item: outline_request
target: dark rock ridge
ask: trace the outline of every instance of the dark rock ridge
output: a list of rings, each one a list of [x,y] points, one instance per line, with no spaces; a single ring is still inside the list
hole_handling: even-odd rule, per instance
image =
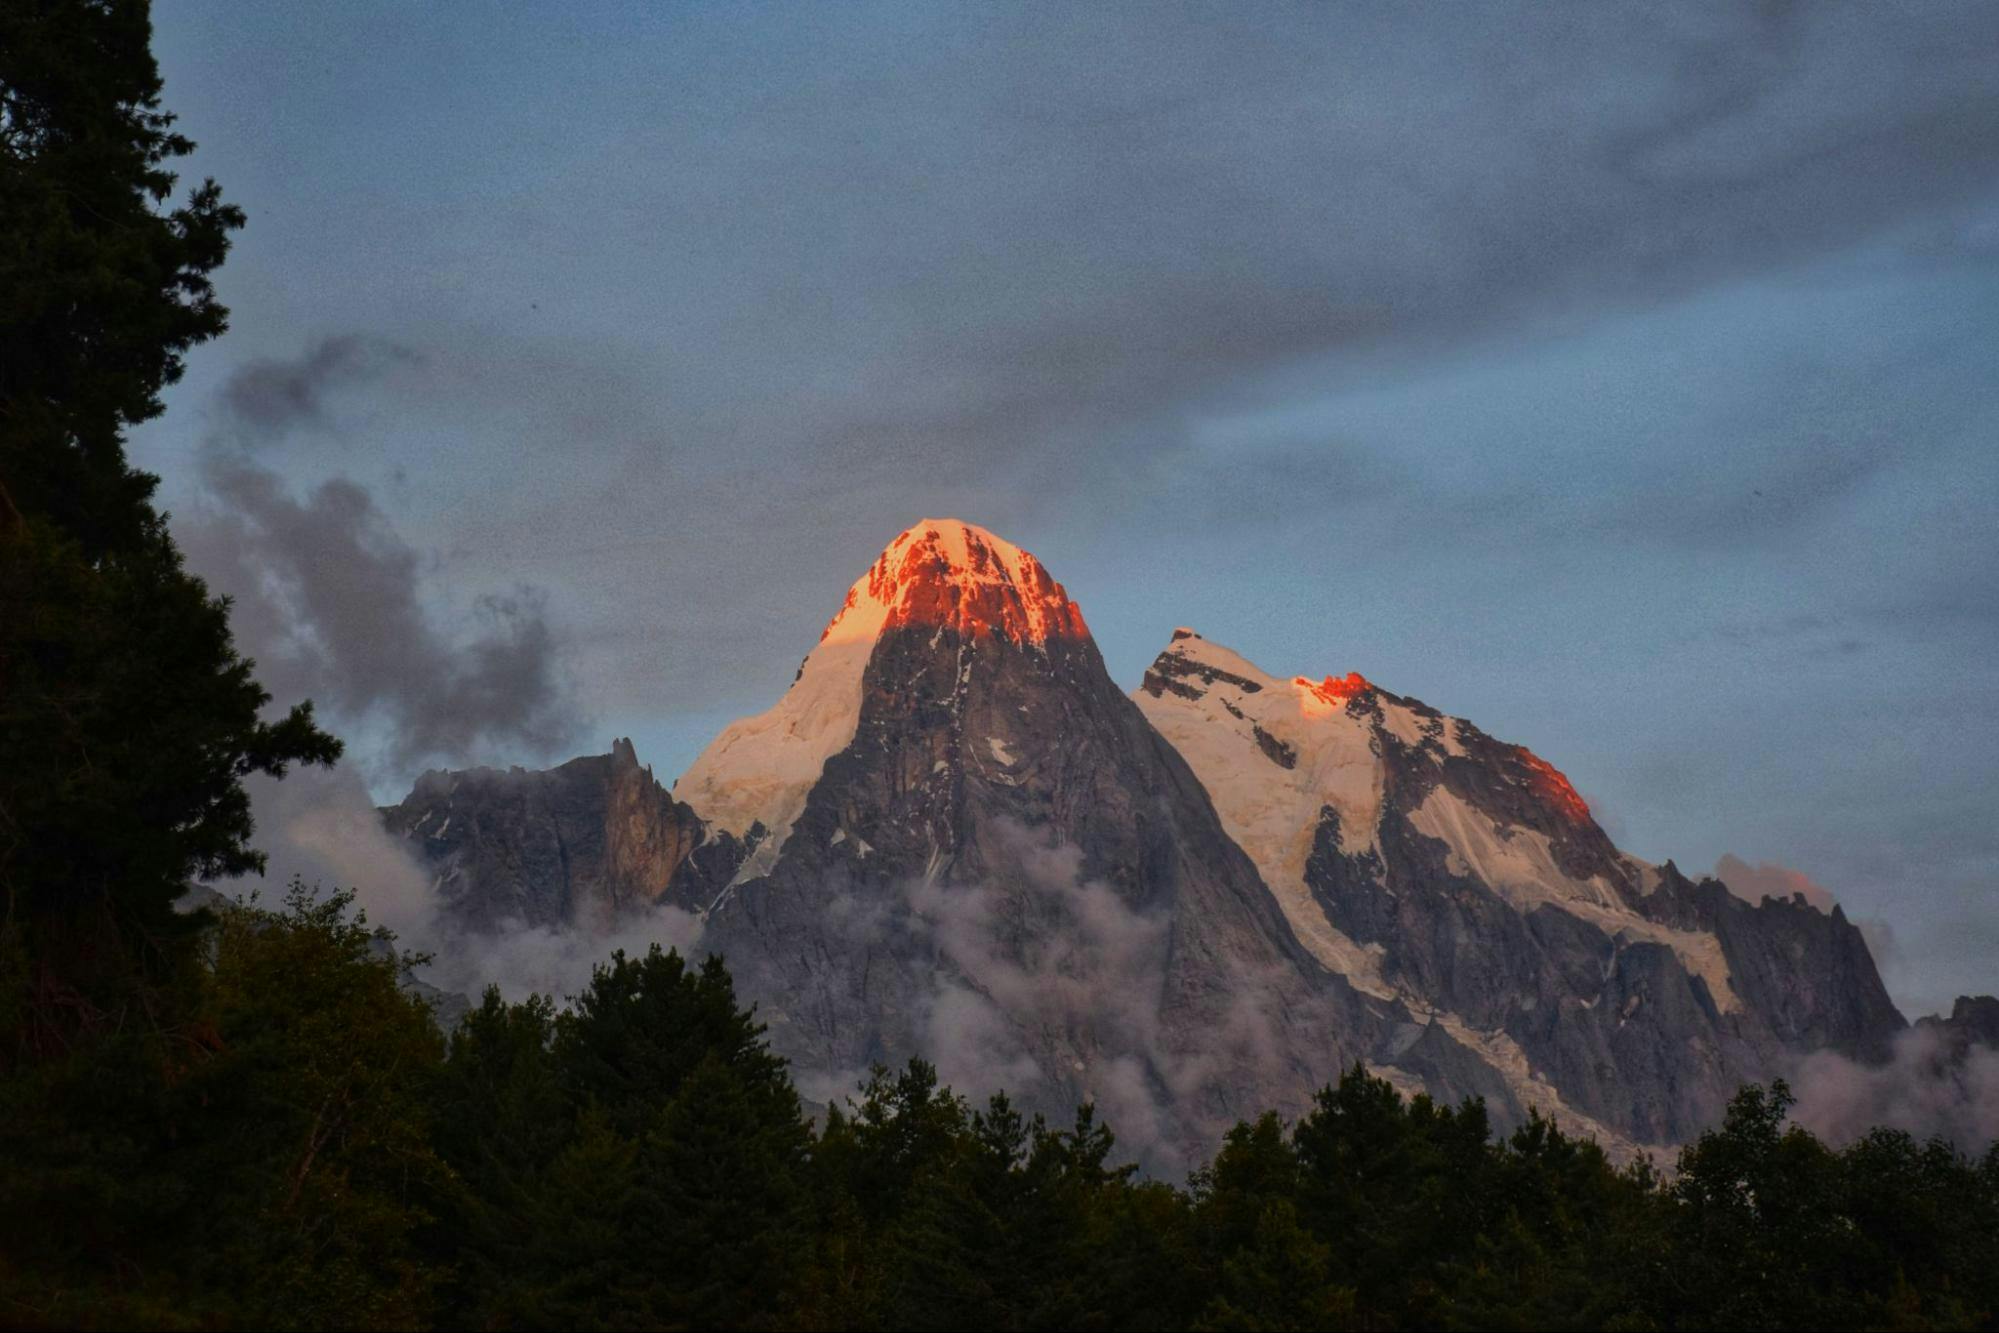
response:
[[[960,1086],[1009,1086],[1048,1112],[1092,1098],[1165,1158],[1195,1151],[1235,1118],[1269,1106],[1298,1110],[1306,1093],[1356,1058],[1393,1062],[1411,1015],[1357,994],[1300,949],[1245,856],[1223,833],[1193,774],[1113,685],[1089,639],[1054,639],[1041,646],[917,629],[885,632],[868,667],[856,738],[828,763],[772,872],[735,888],[709,919],[706,939],[773,1014],[773,1038],[792,1058],[806,1087],[841,1088],[870,1063],[929,1053]],[[1423,1075],[1450,1094],[1502,1090],[1444,1033],[1417,1052]]]
[[[1307,878],[1332,922],[1361,943],[1384,946],[1384,975],[1422,1000],[1514,1041],[1569,1106],[1644,1143],[1675,1144],[1714,1121],[1738,1085],[1783,1071],[1787,1055],[1828,1047],[1860,1058],[1883,1058],[1902,1021],[1884,991],[1862,937],[1836,906],[1831,917],[1802,902],[1743,902],[1717,881],[1691,884],[1668,863],[1651,895],[1637,891],[1635,870],[1616,859],[1593,820],[1560,830],[1564,818],[1503,763],[1485,764],[1492,751],[1431,764],[1390,735],[1381,735],[1382,756],[1392,776],[1377,851],[1358,858],[1340,854],[1338,814],[1327,810]],[[1580,881],[1600,874],[1618,895],[1609,913],[1581,916],[1558,902],[1523,907],[1453,863],[1449,843],[1419,831],[1410,820],[1431,783],[1448,789],[1501,826],[1549,833],[1555,863]],[[1619,913],[1665,922],[1715,939],[1736,1004],[1726,1011],[1706,978],[1667,943],[1633,937]]]
[[[1917,1020],[1917,1027],[1934,1033],[1943,1038],[1946,1048],[1959,1055],[1973,1045],[1999,1049],[1999,996],[1958,996],[1949,1016],[1926,1016]]]
[[[711,838],[701,821],[639,765],[630,740],[618,740],[607,755],[579,758],[547,771],[485,769],[424,773],[403,803],[382,809],[384,822],[437,877],[440,898],[459,923],[476,929],[605,923],[634,908],[662,903],[697,912],[726,884],[747,849],[728,835]]]
[[[1864,938],[1837,903],[1828,914],[1809,904],[1802,896],[1749,903],[1712,877],[1690,882],[1670,861],[1660,868],[1657,887],[1637,900],[1638,909],[1654,919],[1714,934],[1721,946],[1735,991],[1781,1045],[1792,1050],[1830,1049],[1865,1062],[1887,1059],[1894,1035],[1907,1026],[1887,994]]]

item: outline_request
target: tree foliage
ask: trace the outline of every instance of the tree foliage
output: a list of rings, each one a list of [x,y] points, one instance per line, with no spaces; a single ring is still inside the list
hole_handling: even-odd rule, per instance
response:
[[[418,1244],[454,1187],[437,1145],[436,1080],[446,1045],[429,1010],[400,985],[404,960],[379,949],[345,893],[319,900],[295,881],[280,911],[226,906],[210,929],[190,991],[189,1043],[164,1061],[150,1033],[109,1034],[0,1080],[0,1312],[0,1323],[154,1326],[339,1327],[406,1326],[424,1319],[438,1273]]]
[[[180,379],[188,349],[225,331],[228,313],[216,299],[211,278],[244,216],[206,180],[176,206],[169,204],[178,179],[170,164],[194,149],[160,105],[161,81],[150,47],[149,5],[121,0],[14,0],[0,10],[0,423],[7,442],[6,508],[43,518],[74,539],[86,558],[146,545],[153,479],[127,465],[123,431],[161,412],[160,390]]]
[[[567,1006],[488,993],[447,1038],[403,983],[409,961],[382,947],[342,893],[320,899],[296,885],[280,910],[226,907],[207,937],[193,991],[195,1037],[183,1059],[161,1063],[139,1037],[106,1037],[0,1081],[0,1324],[160,1327],[795,1328],[862,1329],[1985,1328],[1999,1307],[1999,1146],[1974,1160],[1948,1144],[1881,1130],[1836,1150],[1787,1121],[1784,1087],[1744,1089],[1724,1123],[1686,1149],[1669,1175],[1642,1161],[1621,1166],[1540,1116],[1496,1138],[1479,1102],[1443,1107],[1354,1067],[1293,1123],[1270,1113],[1237,1125],[1185,1185],[1142,1178],[1088,1105],[1059,1129],[998,1093],[975,1107],[920,1061],[872,1072],[852,1096],[810,1117],[717,960],[691,967],[671,952],[613,956]]]
[[[161,411],[161,390],[179,378],[187,350],[226,327],[210,278],[243,216],[207,181],[173,207],[173,161],[192,150],[161,106],[146,4],[125,0],[13,0],[0,7],[0,754],[0,1064],[51,1057],[85,1034],[142,1026],[173,1034],[183,1014],[171,990],[198,922],[171,908],[193,879],[260,869],[243,778],[335,758],[339,744],[313,726],[308,705],[267,719],[268,698],[231,642],[226,605],[186,570],[151,497],[157,480],[126,460],[125,430]]]

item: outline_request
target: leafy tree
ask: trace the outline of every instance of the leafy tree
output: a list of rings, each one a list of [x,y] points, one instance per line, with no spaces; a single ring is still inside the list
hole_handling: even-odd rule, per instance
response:
[[[442,1300],[453,1321],[470,1326],[498,1326],[509,1307],[523,1303],[517,1280],[532,1268],[527,1257],[544,1239],[543,1195],[554,1163],[576,1136],[575,1117],[551,1053],[555,1006],[541,995],[512,1005],[491,987],[450,1036],[449,1053],[436,1085],[436,1144],[461,1186],[450,1197],[434,1240],[436,1261],[449,1270]]]
[[[1080,1324],[1093,1328],[1138,1330],[1189,1327],[1208,1294],[1194,1228],[1192,1204],[1184,1191],[1162,1181],[1132,1181],[1110,1189],[1090,1221],[1088,1262],[1078,1279],[1095,1295],[1095,1310]]]
[[[7,447],[4,509],[17,516],[41,516],[74,539],[85,558],[148,545],[154,479],[127,466],[122,432],[162,411],[160,390],[181,378],[186,351],[226,330],[228,313],[216,300],[209,274],[220,265],[243,215],[207,180],[179,207],[165,208],[178,179],[168,164],[194,149],[160,105],[161,81],[151,50],[149,4],[132,0],[26,0],[0,9],[0,361],[0,426]]]
[[[1838,1159],[1807,1131],[1785,1123],[1792,1097],[1780,1080],[1767,1089],[1748,1086],[1731,1101],[1722,1127],[1707,1132],[1681,1153],[1673,1195],[1681,1261],[1674,1304],[1710,1324],[1758,1328],[1835,1327],[1836,1303],[1823,1283],[1828,1261],[1836,1261],[1848,1248],[1838,1204]]]
[[[1300,1224],[1295,1204],[1280,1198],[1263,1204],[1242,1243],[1223,1259],[1217,1291],[1195,1327],[1205,1330],[1316,1330],[1354,1327],[1355,1296],[1352,1288],[1335,1284],[1332,1247],[1314,1237]]]
[[[591,1108],[581,1117],[572,1136],[548,1166],[523,1217],[528,1237],[498,1286],[479,1293],[484,1325],[488,1327],[630,1329],[664,1326],[651,1296],[657,1264],[670,1261],[637,1232],[638,1143],[616,1131],[600,1109]]]
[[[900,1301],[910,1252],[908,1220],[923,1193],[944,1177],[964,1145],[970,1114],[964,1101],[939,1085],[934,1066],[914,1058],[900,1073],[877,1065],[861,1088],[859,1102],[830,1106],[811,1155],[813,1254],[800,1304],[800,1322],[829,1327],[890,1327]]]
[[[676,953],[652,947],[641,958],[615,953],[564,1013],[539,997],[512,1006],[491,990],[455,1033],[441,1086],[451,1126],[444,1133],[445,1154],[466,1184],[463,1231],[450,1237],[460,1276],[450,1289],[453,1312],[463,1322],[497,1326],[630,1327],[755,1327],[768,1325],[794,1297],[809,1247],[805,1174],[811,1135],[782,1061],[770,1053],[752,1013],[737,1005],[729,975],[717,959],[690,969]]]
[[[1473,1099],[1456,1108],[1440,1107],[1420,1093],[1405,1104],[1393,1087],[1356,1064],[1335,1087],[1323,1089],[1295,1130],[1301,1219],[1317,1235],[1337,1238],[1335,1271],[1340,1282],[1354,1286],[1362,1312],[1420,1325],[1443,1321],[1448,1310],[1437,1280],[1440,1268],[1465,1256],[1473,1239],[1492,1217],[1494,1186],[1489,1124],[1483,1103]]]
[[[831,1186],[854,1201],[864,1225],[876,1230],[907,1213],[917,1193],[949,1169],[969,1124],[970,1111],[963,1099],[939,1084],[935,1067],[914,1057],[902,1071],[892,1074],[884,1067],[875,1068],[861,1090],[861,1100],[847,1114],[831,1108],[820,1145],[819,1160],[835,1178]]]
[[[1299,1151],[1274,1112],[1231,1129],[1217,1158],[1194,1179],[1197,1225],[1209,1257],[1211,1295],[1196,1327],[1227,1330],[1336,1328],[1352,1326],[1354,1291],[1336,1281],[1332,1246],[1312,1234],[1300,1221],[1301,1160]]]
[[[1920,1144],[1904,1133],[1877,1129],[1837,1153],[1800,1127],[1784,1123],[1791,1093],[1780,1080],[1767,1089],[1749,1086],[1734,1097],[1722,1126],[1704,1134],[1683,1152],[1671,1194],[1675,1281],[1661,1303],[1684,1323],[1772,1328],[1988,1327],[1999,1304],[1999,1204],[1989,1172],[1943,1142]]]
[[[380,950],[346,890],[320,898],[295,878],[280,914],[225,908],[215,942],[209,1015],[221,1053],[196,1067],[186,1086],[190,1138],[202,1146],[199,1175],[212,1193],[212,1282],[225,1288],[236,1271],[257,1274],[243,1301],[251,1321],[274,1327],[397,1327],[426,1319],[436,1275],[420,1259],[416,1240],[450,1181],[434,1146],[435,1085],[445,1045],[428,1007],[399,984],[407,959]]]
[[[1028,1188],[1022,1172],[1032,1131],[1023,1117],[1001,1093],[984,1110],[958,1122],[951,1149],[925,1174],[888,1230],[891,1304],[887,1318],[894,1327],[953,1329],[1020,1327],[1023,1322],[1024,1287],[1040,1276],[1027,1253],[1020,1216]]]
[[[1135,1184],[1133,1167],[1110,1164],[1116,1138],[1088,1104],[1078,1108],[1071,1128],[1054,1131],[997,1093],[977,1112],[938,1082],[934,1067],[915,1059],[901,1070],[874,1069],[855,1102],[830,1108],[814,1152],[814,1260],[799,1318],[818,1327],[1088,1329],[1184,1327],[1196,1277],[1184,1195],[1164,1183]]]
[[[1840,1153],[1840,1209],[1850,1221],[1851,1248],[1839,1256],[1839,1282],[1850,1288],[1849,1301],[1857,1323],[1873,1327],[1914,1324],[1919,1318],[1934,1327],[1969,1327],[1991,1322],[1999,1307],[1999,1192],[1992,1171],[1999,1162],[1999,1144],[1978,1164],[1941,1139],[1919,1142],[1903,1131],[1876,1128]]]
[[[698,968],[690,968],[678,954],[654,944],[643,957],[632,958],[620,951],[594,971],[591,984],[556,1021],[554,1049],[564,1085],[575,1100],[597,1104],[619,1132],[636,1137],[702,1063],[712,1058],[740,1074],[758,1105],[758,1115],[798,1123],[802,1116],[782,1059],[771,1053],[752,1011],[738,1006],[730,976],[719,958],[711,957]]]
[[[804,1170],[809,1134],[780,1068],[774,1081],[759,1082],[755,1073],[731,1062],[726,1051],[711,1051],[695,1068],[640,1141],[638,1224],[657,1257],[658,1311],[669,1328],[767,1328],[795,1290],[806,1252]]]
[[[433,1148],[435,1084],[444,1044],[427,1007],[398,985],[404,959],[381,952],[344,892],[320,901],[295,881],[279,913],[238,906],[222,909],[195,991],[194,1054],[164,1063],[146,1033],[104,1038],[0,1082],[0,1251],[21,1266],[0,1265],[0,1293],[41,1323],[287,1327],[398,1327],[426,1321],[437,1274],[417,1240],[452,1181]]]
[[[1453,1319],[1462,1327],[1538,1329],[1652,1328],[1652,1297],[1667,1250],[1656,1172],[1644,1158],[1619,1171],[1594,1142],[1572,1138],[1537,1113],[1530,1113],[1529,1120],[1493,1149],[1491,1198],[1495,1207],[1469,1245],[1444,1263],[1439,1282],[1449,1294]]]
[[[1111,1165],[1117,1137],[1085,1102],[1067,1130],[1049,1130],[1038,1116],[1031,1127],[1031,1148],[1017,1173],[1020,1183],[1010,1204],[1009,1219],[1016,1236],[1013,1265],[1019,1288],[1016,1298],[1024,1326],[1039,1328],[1107,1328],[1156,1326],[1158,1315],[1182,1309],[1185,1263],[1164,1259],[1164,1251],[1185,1236],[1184,1215],[1150,1219],[1159,1232],[1148,1235],[1133,1219],[1135,1165]]]

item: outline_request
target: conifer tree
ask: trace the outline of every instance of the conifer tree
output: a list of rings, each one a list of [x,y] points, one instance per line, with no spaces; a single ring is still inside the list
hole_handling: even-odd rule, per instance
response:
[[[210,280],[243,216],[207,181],[174,206],[172,162],[193,149],[162,108],[145,0],[19,0],[0,7],[0,754],[0,1033],[0,1064],[53,1057],[92,1033],[141,1027],[172,1033],[183,1015],[169,986],[202,923],[171,908],[193,879],[260,869],[243,778],[336,758],[340,745],[313,725],[307,705],[267,719],[268,698],[231,642],[226,605],[187,572],[152,497],[157,480],[126,460],[125,431],[162,411],[161,391],[181,376],[186,351],[227,327]]]

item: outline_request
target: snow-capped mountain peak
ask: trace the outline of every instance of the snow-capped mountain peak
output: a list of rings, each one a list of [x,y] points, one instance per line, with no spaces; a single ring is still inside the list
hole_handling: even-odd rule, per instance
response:
[[[1033,555],[978,526],[954,519],[924,519],[899,534],[855,583],[804,661],[794,684],[772,709],[728,726],[677,781],[673,792],[712,827],[745,839],[761,823],[763,842],[741,871],[744,878],[761,872],[780,849],[828,758],[850,745],[857,731],[866,669],[883,634],[896,629],[952,630],[972,642],[999,638],[1028,649],[1042,649],[1052,639],[1089,637],[1080,609]]]
[[[1250,855],[1303,944],[1362,990],[1387,999],[1394,991],[1380,976],[1376,957],[1335,927],[1315,900],[1305,873],[1324,809],[1336,811],[1350,851],[1371,850],[1382,804],[1384,775],[1373,742],[1373,719],[1365,710],[1373,689],[1357,672],[1343,678],[1274,677],[1231,650],[1183,627],[1147,672],[1135,700],[1150,722],[1177,748],[1204,784],[1231,837]]]
[[[1042,644],[1054,636],[1081,638],[1088,633],[1079,609],[1034,556],[978,526],[953,519],[924,519],[898,535],[850,590],[844,605],[822,633],[822,642],[875,638],[889,625],[948,626],[973,636],[1001,635],[1018,644]]]
[[[1731,1021],[1745,1003],[1720,938],[1687,916],[1649,901],[1660,875],[1612,847],[1581,795],[1558,769],[1523,747],[1494,740],[1476,726],[1374,685],[1361,675],[1275,678],[1227,649],[1180,629],[1149,669],[1135,698],[1148,719],[1178,749],[1207,791],[1230,836],[1249,854],[1303,945],[1357,988],[1431,1017],[1505,1073],[1521,1103],[1559,1104],[1552,1091],[1531,1081],[1505,1005],[1545,1006],[1550,994],[1526,987],[1493,1008],[1490,983],[1466,980],[1489,964],[1471,961],[1498,939],[1430,934],[1426,912],[1441,909],[1485,924],[1528,921],[1530,939],[1569,932],[1610,943],[1609,969],[1630,949],[1652,949],[1671,957],[1718,1022]],[[1416,893],[1439,895],[1432,906],[1416,907]]]

